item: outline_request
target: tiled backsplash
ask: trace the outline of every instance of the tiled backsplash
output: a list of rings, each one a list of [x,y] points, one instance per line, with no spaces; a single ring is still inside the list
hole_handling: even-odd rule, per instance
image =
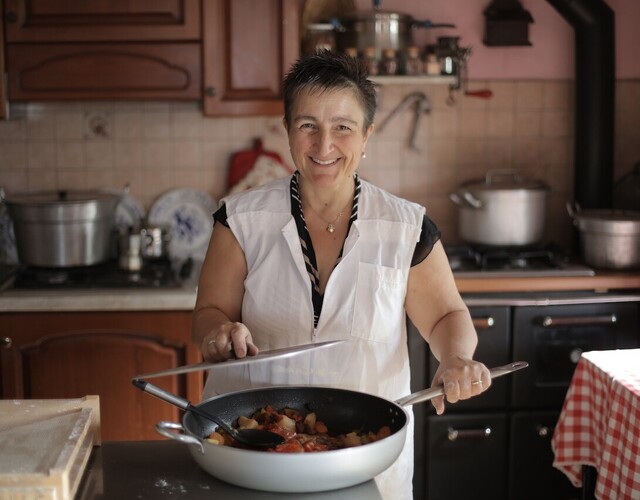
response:
[[[217,200],[224,195],[229,161],[233,153],[251,147],[255,137],[262,137],[265,149],[276,150],[291,165],[286,135],[279,117],[205,118],[198,103],[130,102],[16,103],[11,108],[11,119],[0,123],[0,185],[9,193],[28,190],[79,189],[131,186],[131,194],[148,208],[159,195],[172,188],[191,187],[206,191]],[[456,105],[447,105],[447,85],[388,85],[382,88],[377,124],[410,92],[425,91],[432,104],[432,112],[420,118],[417,135],[418,153],[408,147],[414,110],[409,109],[393,119],[383,131],[374,133],[360,168],[363,177],[401,196],[422,203],[442,230],[444,243],[457,243],[457,209],[447,196],[463,181],[483,177],[490,169],[513,168],[522,175],[546,181],[551,186],[544,241],[567,245],[571,244],[571,222],[565,210],[565,201],[572,200],[573,178],[573,83],[568,81],[470,81],[469,90],[488,88],[494,93],[491,99],[467,97],[456,91]],[[618,81],[616,87],[615,180],[630,170],[640,158],[640,81]]]

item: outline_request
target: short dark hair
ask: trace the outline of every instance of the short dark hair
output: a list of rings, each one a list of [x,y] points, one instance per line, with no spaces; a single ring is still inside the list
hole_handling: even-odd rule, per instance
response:
[[[283,88],[285,120],[286,124],[290,126],[292,108],[295,100],[303,90],[324,91],[339,89],[349,89],[353,91],[361,105],[364,113],[363,133],[367,131],[370,126],[374,121],[377,104],[376,85],[368,77],[367,69],[363,62],[353,57],[342,54],[336,54],[327,50],[322,50],[312,54],[304,55],[292,65],[283,82]]]

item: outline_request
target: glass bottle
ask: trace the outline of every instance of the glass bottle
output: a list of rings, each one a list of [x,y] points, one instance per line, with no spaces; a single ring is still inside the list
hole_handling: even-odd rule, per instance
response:
[[[344,49],[345,56],[346,55],[350,57],[357,58],[358,56],[358,51],[356,47],[348,47]]]
[[[408,75],[419,75],[423,74],[423,64],[420,58],[419,51],[418,47],[414,46],[407,47],[407,55],[405,73]]]
[[[379,74],[378,61],[376,56],[376,52],[375,47],[366,47],[364,50],[364,59],[366,63],[369,76],[375,76]]]
[[[428,53],[426,58],[425,65],[425,73],[430,76],[440,75],[442,71],[442,67],[440,61],[435,53]]]
[[[396,50],[391,48],[386,48],[383,52],[383,57],[380,64],[380,74],[385,75],[394,75],[398,73],[398,61],[396,55]]]

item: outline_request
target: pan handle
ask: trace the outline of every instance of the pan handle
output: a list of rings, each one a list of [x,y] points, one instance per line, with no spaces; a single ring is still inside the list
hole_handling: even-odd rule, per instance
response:
[[[395,401],[395,403],[401,406],[407,406],[422,402],[427,401],[436,397],[444,394],[444,386],[440,385],[432,388],[416,392]],[[519,370],[528,366],[528,363],[523,361],[517,361],[505,365],[493,368],[490,371],[491,378],[492,380],[496,378],[513,372]]]
[[[192,436],[184,435],[184,427],[180,423],[161,421],[156,424],[156,431],[163,436],[167,438],[187,444],[194,444],[198,446],[202,454],[205,453],[202,441]]]

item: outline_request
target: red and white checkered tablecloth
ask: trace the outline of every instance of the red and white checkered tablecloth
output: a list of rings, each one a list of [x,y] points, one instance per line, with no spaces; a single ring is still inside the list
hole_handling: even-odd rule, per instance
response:
[[[555,457],[553,465],[564,473],[577,488],[582,485],[582,465],[590,465],[596,468],[597,474],[595,498],[618,500],[629,499],[640,500],[640,349],[584,352],[574,373],[551,443]]]

